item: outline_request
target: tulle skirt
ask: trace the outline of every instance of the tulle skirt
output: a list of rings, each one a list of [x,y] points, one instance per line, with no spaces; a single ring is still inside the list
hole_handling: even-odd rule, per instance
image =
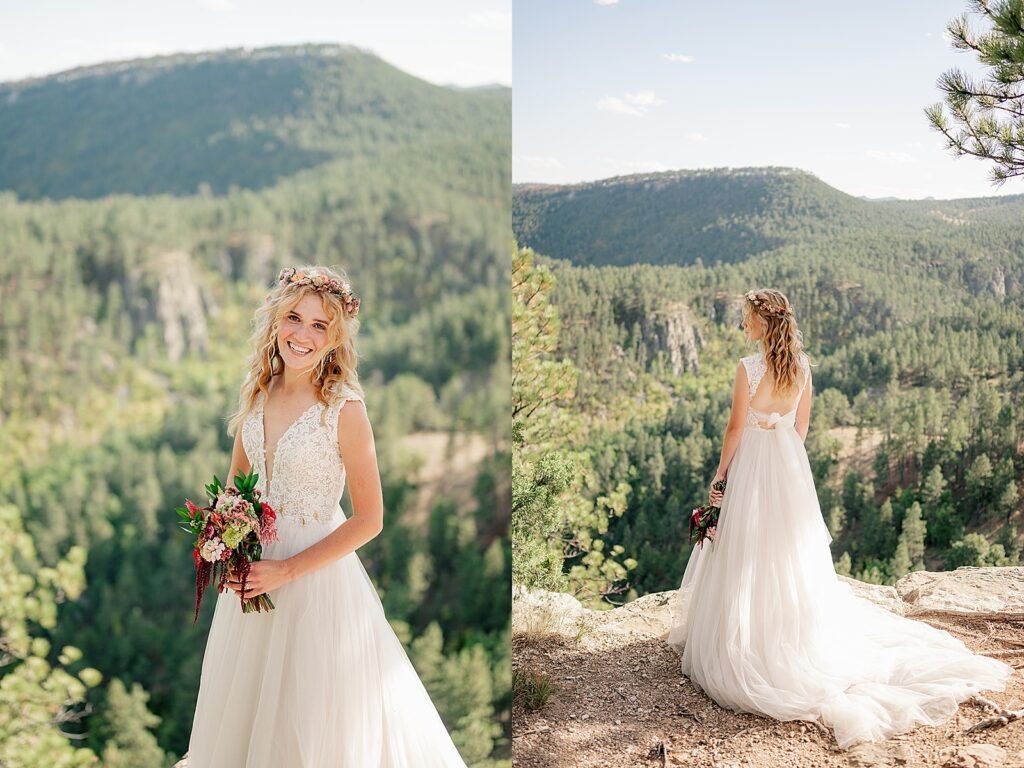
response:
[[[243,614],[235,592],[219,594],[203,661],[201,682],[189,747],[189,768],[433,768],[466,767],[402,646],[387,621],[380,600],[358,557],[353,553],[269,593],[277,608],[271,612]],[[284,559],[313,545],[346,520],[340,511],[332,522],[302,525],[288,518],[278,518],[279,539],[265,549],[265,559]]]
[[[668,643],[682,654],[682,672],[719,704],[732,710],[764,714],[780,720],[818,720],[833,728],[837,742],[843,749],[857,742],[881,740],[920,724],[937,725],[950,717],[964,699],[981,690],[1003,690],[1014,669],[997,660],[972,653],[958,638],[924,623],[898,616],[857,595],[836,576],[829,546],[831,538],[821,516],[807,455],[793,426],[780,424],[776,430],[746,428],[729,470],[715,543],[694,549],[675,600]]]

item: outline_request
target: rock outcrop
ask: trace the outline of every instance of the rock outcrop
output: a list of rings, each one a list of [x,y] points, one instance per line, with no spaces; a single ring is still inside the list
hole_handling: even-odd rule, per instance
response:
[[[666,355],[673,375],[678,376],[687,370],[699,374],[699,351],[705,344],[703,332],[694,315],[686,304],[678,302],[672,302],[644,318],[643,335],[647,342],[648,353],[651,358],[662,352]]]
[[[1014,721],[1001,728],[965,732],[991,714],[977,702],[965,702],[956,716],[942,726],[917,729],[884,742],[839,750],[830,731],[815,723],[781,722],[756,715],[723,710],[680,673],[678,656],[663,641],[671,622],[673,592],[654,593],[615,609],[603,611],[588,610],[570,595],[515,589],[513,605],[513,670],[519,681],[542,681],[548,692],[546,703],[528,710],[519,699],[514,704],[514,761],[517,768],[539,768],[642,765],[662,766],[707,765],[752,768],[843,766],[931,766],[990,765],[1005,768],[1024,768],[1024,721]],[[846,579],[857,594],[893,612],[928,622],[957,636],[976,652],[995,656],[1019,668],[1024,667],[1024,567],[964,568],[945,573],[914,572],[892,586],[877,586]],[[1024,707],[1024,678],[1018,672],[1004,691],[985,695],[1011,710]]]
[[[200,286],[200,282],[189,254],[183,251],[172,251],[162,254],[156,261],[156,315],[161,326],[169,358],[176,363],[189,351],[205,352],[207,346],[208,336],[206,317],[206,307]]]

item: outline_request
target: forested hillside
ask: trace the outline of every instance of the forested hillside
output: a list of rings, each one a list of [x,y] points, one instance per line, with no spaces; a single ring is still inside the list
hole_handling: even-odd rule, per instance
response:
[[[516,238],[540,253],[531,269],[552,271],[546,292],[560,322],[556,345],[536,357],[570,364],[576,376],[571,394],[547,401],[572,428],[562,432],[584,479],[570,496],[569,509],[590,508],[587,517],[572,511],[548,546],[569,553],[566,570],[572,589],[589,580],[592,592],[617,600],[677,586],[688,556],[687,515],[707,498],[707,486],[718,462],[737,360],[753,350],[739,330],[742,293],[755,286],[783,289],[794,304],[812,362],[816,397],[807,445],[838,568],[863,580],[890,583],[911,569],[1020,562],[1024,456],[1024,196],[954,201],[868,201],[849,197],[803,172],[786,169],[653,173],[568,187],[517,187],[513,196]],[[588,561],[596,553],[621,565],[598,575]]]
[[[509,606],[508,285],[510,94],[507,88],[457,92],[420,82],[364,52],[331,45],[167,57],[93,67],[29,82],[0,85],[0,204],[0,512],[0,538],[26,528],[38,557],[19,557],[16,564],[42,586],[51,583],[47,567],[84,551],[84,591],[63,590],[54,621],[28,621],[39,641],[0,676],[44,663],[73,672],[96,669],[104,679],[86,692],[69,689],[70,713],[85,716],[59,725],[111,765],[160,765],[185,752],[213,601],[207,601],[196,628],[190,624],[195,582],[187,537],[178,531],[174,508],[229,465],[230,438],[224,432],[243,374],[249,320],[282,265],[324,262],[345,268],[363,301],[360,372],[375,430],[385,489],[385,532],[360,553],[397,628],[468,764],[508,765],[510,729]],[[37,589],[29,578],[3,600],[16,617],[39,613]],[[0,612],[0,634],[14,633],[10,615]]]
[[[507,128],[509,90],[500,88],[464,91],[430,85],[391,66],[368,51],[351,46],[305,45],[175,55],[83,67],[50,77],[0,84],[0,178],[3,188],[15,191],[20,198],[98,197],[109,194],[224,194],[233,187],[259,189],[293,173],[335,160],[411,148],[445,150],[475,144],[495,150]]]

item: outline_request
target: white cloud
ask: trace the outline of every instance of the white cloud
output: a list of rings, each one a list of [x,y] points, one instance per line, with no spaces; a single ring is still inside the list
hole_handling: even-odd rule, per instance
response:
[[[694,57],[687,55],[675,53],[663,53],[663,58],[669,61],[679,63],[691,63],[695,61]]]
[[[850,128],[850,124],[843,122],[834,122],[833,127],[844,130]]]
[[[685,138],[691,141],[698,142],[702,142],[707,141],[707,137],[703,134],[699,132],[693,132],[685,134]]]
[[[642,116],[643,112],[631,106],[621,99],[617,97],[605,97],[594,103],[597,109],[604,111],[615,112],[632,116]]]
[[[651,107],[665,103],[657,97],[654,91],[645,90],[632,93],[627,93],[623,97],[607,96],[594,103],[598,110],[614,112],[631,116],[639,117],[645,114]]]
[[[594,0],[594,3],[600,6],[609,6],[617,4],[620,0]]]
[[[556,157],[546,156],[517,155],[515,158],[518,164],[530,170],[544,171],[551,170],[560,170],[565,168],[564,164]]]
[[[488,10],[479,12],[472,13],[463,20],[463,25],[471,29],[478,29],[488,31],[496,31],[503,32],[511,29],[512,21],[511,11]]]
[[[915,163],[919,161],[916,157],[906,152],[894,151],[868,150],[863,154],[866,158],[883,162],[889,164],[898,164],[896,165]]]
[[[12,53],[9,47],[1,43],[0,44],[0,58],[7,58],[12,56]]]

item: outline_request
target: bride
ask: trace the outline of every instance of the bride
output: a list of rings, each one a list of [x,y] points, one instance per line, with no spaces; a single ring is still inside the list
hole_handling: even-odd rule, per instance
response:
[[[960,702],[979,690],[1003,690],[1014,669],[995,659],[973,654],[957,638],[926,624],[899,616],[853,594],[850,586],[837,578],[805,448],[812,398],[810,367],[789,301],[777,290],[748,291],[743,305],[744,331],[763,351],[742,359],[736,370],[732,408],[715,482],[728,479],[724,492],[712,489],[709,502],[721,506],[715,540],[693,550],[673,606],[673,624],[666,641],[682,655],[682,672],[724,708],[767,715],[780,720],[817,720],[831,727],[842,749],[861,741],[882,740],[920,724],[937,725],[953,715]]]
[[[269,593],[277,609],[268,612],[242,614],[240,582],[234,581],[219,595],[203,661],[200,687],[189,746],[188,768],[335,768],[466,767],[384,613],[380,600],[355,551],[382,531],[383,501],[372,433],[356,372],[355,340],[359,302],[342,276],[324,267],[281,270],[278,283],[256,314],[249,373],[241,389],[240,407],[228,426],[235,436],[229,478],[255,468],[260,492],[277,513],[278,540],[265,547],[263,560],[251,566],[244,597]],[[348,520],[338,506],[347,477],[353,510]]]

